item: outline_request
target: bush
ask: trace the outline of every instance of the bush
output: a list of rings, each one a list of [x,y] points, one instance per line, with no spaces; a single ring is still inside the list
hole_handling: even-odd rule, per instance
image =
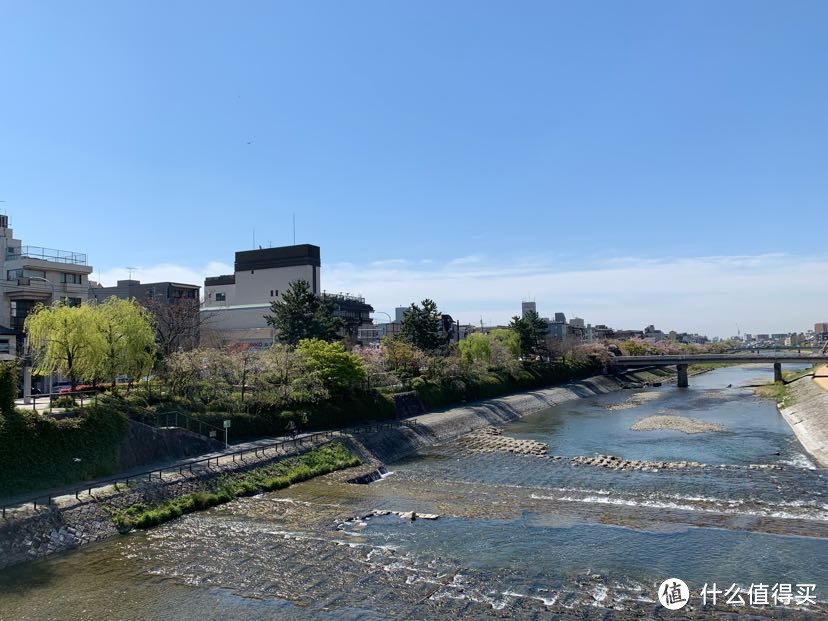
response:
[[[15,400],[17,396],[17,384],[18,368],[16,363],[12,362],[2,362],[0,365],[0,414],[9,414],[15,409]]]
[[[53,401],[52,406],[56,408],[62,408],[66,409],[75,407],[76,403],[73,397],[68,395],[62,395]]]
[[[0,496],[22,493],[112,474],[117,468],[120,444],[127,429],[127,418],[117,410],[99,406],[79,409],[77,417],[58,420],[40,416],[30,411],[16,410],[0,417],[0,489]]]
[[[429,380],[421,377],[413,379],[410,385],[426,408],[444,407],[464,401],[474,401],[496,397],[511,393],[545,387],[591,376],[601,371],[601,363],[595,359],[587,357],[551,363],[527,362],[515,371],[498,370],[461,377],[445,378],[441,380]]]

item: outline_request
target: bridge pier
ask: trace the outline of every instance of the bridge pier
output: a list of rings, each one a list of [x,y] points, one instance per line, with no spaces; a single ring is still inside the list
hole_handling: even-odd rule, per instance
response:
[[[782,370],[782,366],[781,362],[774,362],[773,366],[774,372],[774,382],[777,383],[783,382]]]
[[[680,388],[686,388],[689,386],[688,377],[688,364],[678,364],[676,366],[678,374],[677,381],[677,386]]]

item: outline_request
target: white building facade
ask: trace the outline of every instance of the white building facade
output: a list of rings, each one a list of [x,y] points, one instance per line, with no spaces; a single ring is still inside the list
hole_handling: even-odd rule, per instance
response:
[[[303,280],[307,282],[315,295],[320,295],[320,247],[303,243],[299,245],[235,252],[234,274],[205,278],[204,288],[202,342],[210,346],[244,344],[253,347],[266,348],[273,344],[274,337],[273,331],[263,317],[270,312],[271,304],[281,298],[292,282]]]

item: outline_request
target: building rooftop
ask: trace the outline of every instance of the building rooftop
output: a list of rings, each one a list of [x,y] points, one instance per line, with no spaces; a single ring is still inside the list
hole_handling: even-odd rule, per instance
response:
[[[228,285],[235,284],[235,275],[231,274],[232,275],[223,275],[212,277],[205,277],[205,286],[211,286]]]
[[[309,244],[297,245],[256,250],[240,251],[235,253],[235,272],[239,271],[308,265],[321,266],[320,247]]]
[[[32,246],[21,246],[16,253],[14,248],[9,248],[7,253],[6,260],[15,260],[25,258],[36,259],[68,264],[81,265],[87,265],[87,255],[83,253]]]

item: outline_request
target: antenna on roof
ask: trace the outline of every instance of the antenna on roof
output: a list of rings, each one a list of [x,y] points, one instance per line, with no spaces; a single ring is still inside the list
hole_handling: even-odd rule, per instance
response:
[[[128,271],[129,276],[128,279],[131,280],[132,280],[132,278],[133,272],[137,270],[137,268],[133,267],[128,267],[126,268]]]

